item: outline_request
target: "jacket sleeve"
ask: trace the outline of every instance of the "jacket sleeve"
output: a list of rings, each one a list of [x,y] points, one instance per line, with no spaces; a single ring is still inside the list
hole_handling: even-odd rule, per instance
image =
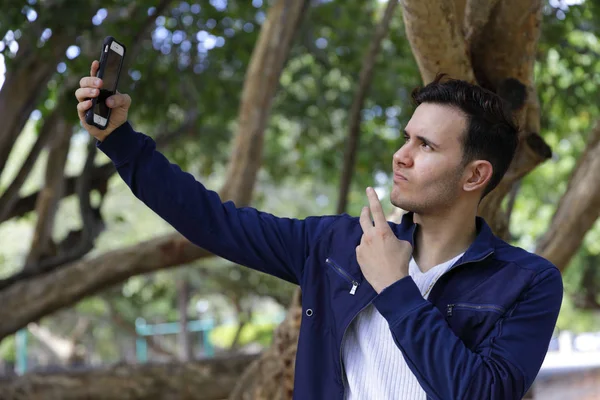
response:
[[[373,302],[388,322],[395,341],[412,371],[430,397],[437,400],[464,400],[468,399],[495,400],[521,399],[533,383],[543,363],[562,302],[563,286],[560,272],[553,266],[537,274],[526,292],[522,294],[519,300],[495,325],[489,334],[477,348],[472,351],[455,335],[438,309],[423,297],[411,277],[405,277],[384,290]]]
[[[336,217],[311,217],[304,220],[277,217],[248,207],[238,208],[231,202],[222,202],[217,193],[207,189],[190,174],[183,171],[176,165],[169,162],[166,157],[156,150],[155,142],[149,137],[133,130],[127,121],[103,141],[96,146],[111,159],[121,177],[130,188],[134,195],[194,244],[231,261],[278,277],[287,281],[298,284],[301,280],[304,263],[310,248],[321,232],[334,221]]]

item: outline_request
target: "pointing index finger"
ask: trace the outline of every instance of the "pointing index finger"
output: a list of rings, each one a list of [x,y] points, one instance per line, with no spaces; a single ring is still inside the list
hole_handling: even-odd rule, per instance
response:
[[[376,227],[381,227],[385,225],[387,226],[387,222],[380,202],[374,189],[368,186],[367,191],[367,196],[368,196],[371,213],[373,217],[374,223]]]

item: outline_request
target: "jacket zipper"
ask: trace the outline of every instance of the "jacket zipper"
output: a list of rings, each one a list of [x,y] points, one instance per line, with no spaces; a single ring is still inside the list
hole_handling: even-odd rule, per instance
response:
[[[340,354],[339,354],[341,374],[342,385],[344,386],[344,393],[345,391],[344,371],[343,358],[343,346],[346,333],[349,327],[359,314],[371,304],[375,298],[375,297],[372,299],[354,315],[350,321],[346,326],[343,333],[340,348]],[[345,392],[342,397],[343,399],[345,396]]]
[[[332,267],[337,273],[349,282],[352,286],[349,293],[354,296],[359,285],[359,282],[354,279],[353,277],[340,267],[332,260],[330,258],[326,258],[326,263]]]
[[[359,285],[359,282],[355,280],[352,276],[343,269],[336,264],[331,258],[327,258],[326,263],[330,266],[342,277],[349,282],[352,286],[349,293],[354,296]],[[340,347],[339,356],[341,375],[341,381],[343,386],[345,386],[344,377],[343,354],[343,345],[346,333],[348,328],[359,314],[372,303],[373,299],[371,299],[368,303],[355,314],[350,321],[346,326],[343,333],[341,342]]]
[[[447,304],[447,317],[452,317],[454,308],[464,308],[471,309],[479,311],[485,311],[485,310],[499,313],[503,314],[505,310],[499,306],[489,304],[485,304],[477,305],[479,304],[459,303],[454,304]]]

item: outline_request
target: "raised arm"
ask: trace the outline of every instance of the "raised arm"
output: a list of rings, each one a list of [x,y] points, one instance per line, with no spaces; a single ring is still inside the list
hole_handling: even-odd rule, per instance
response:
[[[114,162],[119,174],[139,199],[193,243],[231,261],[268,273],[294,283],[299,283],[303,267],[310,245],[316,241],[319,235],[336,217],[313,217],[303,220],[276,217],[249,207],[237,208],[233,202],[222,202],[217,193],[207,189],[190,174],[183,171],[176,165],[169,162],[156,148],[152,138],[133,130],[129,123],[125,123],[97,146]]]
[[[133,130],[127,119],[131,99],[128,95],[118,93],[107,98],[105,103],[112,111],[106,129],[100,129],[87,123],[85,113],[92,105],[90,99],[98,97],[103,82],[95,76],[99,66],[98,61],[93,61],[89,77],[83,77],[75,94],[79,102],[77,108],[80,120],[84,128],[98,140],[98,148],[106,154],[115,165],[119,174],[139,199],[193,243],[224,258],[297,284],[301,282],[304,263],[310,248],[322,233],[337,217],[313,217],[303,220],[276,217],[249,207],[238,208],[231,202],[222,202],[216,192],[208,190],[191,175],[168,161],[156,148],[154,141],[149,137]]]

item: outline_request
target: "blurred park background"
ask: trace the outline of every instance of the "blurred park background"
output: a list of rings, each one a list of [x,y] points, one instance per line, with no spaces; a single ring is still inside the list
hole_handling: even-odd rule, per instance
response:
[[[528,397],[538,399],[600,399],[600,127],[600,0],[584,0],[258,0],[151,1],[2,0],[0,11],[0,399],[291,399],[296,336],[301,313],[295,287],[197,250],[135,198],[78,124],[74,91],[99,54],[104,37],[111,34],[128,48],[119,90],[133,96],[130,118],[136,129],[152,136],[168,158],[238,205],[251,205],[280,216],[298,217],[345,212],[357,215],[364,204],[364,187],[373,184],[384,201],[389,196],[391,156],[401,143],[401,130],[414,110],[409,93],[441,72],[478,83],[508,99],[523,130],[518,154],[503,183],[482,203],[481,212],[497,233],[510,242],[547,257],[562,270],[565,284],[564,303],[545,364]],[[401,213],[382,201],[391,220]]]

